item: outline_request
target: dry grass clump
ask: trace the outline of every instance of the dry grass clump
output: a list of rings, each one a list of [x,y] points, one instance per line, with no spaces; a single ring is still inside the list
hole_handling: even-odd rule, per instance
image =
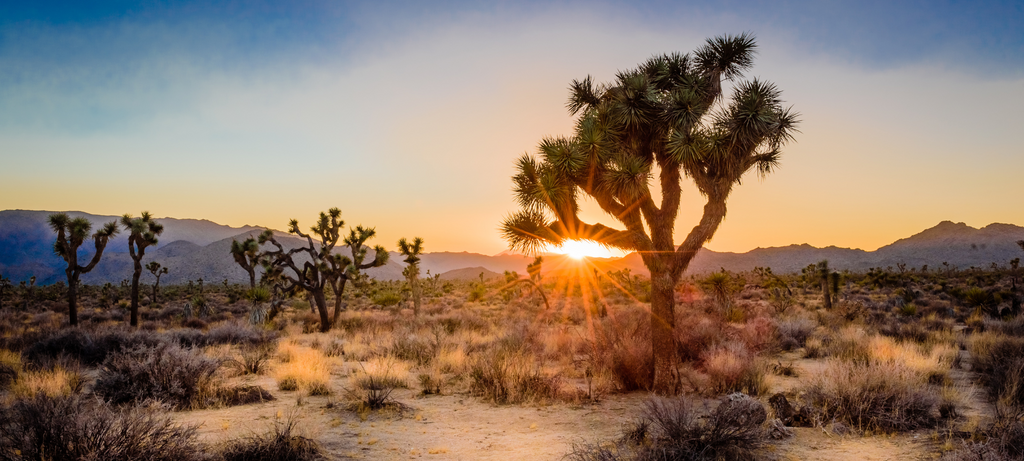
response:
[[[712,395],[719,395],[732,392],[742,392],[752,395],[762,395],[768,391],[765,368],[746,347],[743,343],[732,342],[705,352],[701,358],[704,371],[707,375],[706,387],[697,391]]]
[[[81,372],[77,367],[72,366],[66,367],[58,365],[49,369],[25,371],[19,374],[11,387],[12,394],[18,398],[33,398],[37,395],[45,395],[51,397],[68,396],[80,393],[84,385],[85,379]]]
[[[542,401],[558,398],[561,392],[561,380],[558,375],[548,376],[541,372],[539,365],[535,363],[533,356],[522,350],[499,347],[479,354],[471,366],[469,374],[471,390],[486,400],[499,404],[515,404],[527,402]]]
[[[356,398],[360,403],[370,409],[381,409],[392,403],[391,393],[397,388],[408,388],[409,371],[410,367],[407,363],[399,360],[392,356],[375,357],[366,364],[361,366],[361,372],[357,372],[352,381],[355,387],[355,391],[350,391],[350,395]]]
[[[728,397],[706,416],[696,409],[696,405],[689,397],[669,398],[655,397],[645,402],[640,416],[617,443],[597,445],[576,445],[566,458],[576,461],[649,461],[672,460],[695,461],[727,459],[732,460],[753,460],[763,458],[758,450],[766,444],[767,436],[761,425],[766,420],[767,412],[760,403],[742,394],[735,394]]]
[[[281,344],[278,350],[278,357],[284,362],[275,368],[274,375],[279,389],[283,391],[301,390],[311,395],[326,395],[331,393],[330,382],[331,359],[326,358],[319,350],[301,347],[293,344]]]
[[[295,430],[295,421],[292,417],[286,421],[276,423],[270,431],[264,434],[256,434],[246,438],[229,442],[221,451],[221,455],[224,461],[248,461],[252,460],[269,461],[308,461],[325,459],[319,443],[312,439],[293,434]]]
[[[989,391],[990,398],[1003,400],[1007,405],[1024,406],[1024,337],[1014,337],[992,332],[973,335],[969,344],[969,349],[974,359],[973,369],[982,374],[983,380]]]
[[[878,429],[886,431],[910,430],[929,426],[935,422],[936,412],[940,398],[928,389],[926,377],[917,371],[902,363],[894,361],[879,361],[874,363],[854,362],[831,359],[823,371],[813,377],[807,389],[809,398],[821,411],[824,417],[841,419],[854,426],[866,429]]]

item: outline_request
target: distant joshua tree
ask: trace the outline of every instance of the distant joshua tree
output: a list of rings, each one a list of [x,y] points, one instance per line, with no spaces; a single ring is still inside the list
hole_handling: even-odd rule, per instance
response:
[[[831,310],[832,306],[832,297],[830,288],[832,284],[831,273],[827,260],[823,260],[816,264],[816,269],[818,276],[820,279],[821,287],[823,295],[823,305],[826,310]]]
[[[404,261],[407,265],[403,272],[410,285],[412,291],[414,304],[414,313],[417,317],[420,313],[421,301],[421,294],[418,281],[420,273],[420,263],[423,246],[423,241],[421,237],[416,237],[411,244],[405,238],[399,239],[398,246],[401,254],[406,257]]]
[[[256,285],[255,268],[260,265],[259,258],[259,244],[256,239],[252,237],[248,237],[242,242],[232,239],[230,251],[232,256],[237,264],[245,270],[249,276],[250,284],[250,289],[254,289]]]
[[[109,222],[92,235],[94,242],[95,253],[89,263],[83,266],[78,263],[78,250],[91,230],[91,223],[86,219],[81,217],[72,219],[65,213],[50,214],[48,220],[50,227],[58,234],[53,248],[56,255],[62,257],[67,264],[66,273],[68,288],[67,293],[69,312],[69,323],[73,326],[78,325],[77,308],[77,291],[81,274],[89,272],[97,265],[108,242],[109,238],[118,233],[117,222]]]
[[[542,139],[537,156],[524,155],[517,162],[513,188],[520,210],[506,217],[501,230],[512,249],[533,253],[546,244],[558,245],[566,240],[591,240],[611,247],[637,252],[651,273],[651,349],[653,368],[653,391],[669,394],[679,389],[675,335],[674,288],[697,253],[711,239],[726,216],[728,195],[748,171],[765,176],[778,166],[784,144],[792,140],[798,116],[783,105],[779,88],[761,79],[741,80],[744,71],[752,67],[756,44],[752,35],[714,37],[692,54],[657,55],[635,68],[618,72],[613,82],[598,85],[589,77],[571,82],[567,109],[577,117],[574,136]],[[705,201],[702,218],[680,244],[672,238],[682,201],[682,179],[691,179]],[[579,202],[584,195],[593,198],[599,207],[622,224],[623,230],[581,220]],[[723,95],[723,87],[731,90],[731,96]],[[661,189],[659,194],[652,193],[653,186]]]
[[[153,261],[145,266],[156,279],[153,285],[152,301],[153,305],[157,303],[158,291],[161,276],[167,274],[169,270],[167,267],[162,267],[160,263]]]
[[[164,230],[164,226],[156,222],[148,211],[143,211],[140,217],[134,219],[130,213],[121,216],[121,224],[125,230],[130,233],[128,240],[129,252],[134,264],[134,269],[131,284],[131,290],[130,325],[134,327],[138,326],[139,288],[139,283],[143,268],[141,261],[144,256],[147,247],[158,243],[158,237]]]
[[[337,208],[331,208],[327,213],[321,212],[318,223],[311,228],[312,234],[303,233],[299,228],[298,221],[293,218],[289,224],[289,233],[306,239],[307,245],[287,250],[276,240],[272,231],[267,230],[259,235],[258,244],[271,244],[275,249],[263,252],[261,256],[267,278],[281,281],[283,292],[293,293],[297,290],[304,290],[312,297],[312,305],[319,312],[322,332],[328,332],[333,324],[328,314],[325,290],[328,285],[334,288],[338,278],[351,276],[358,273],[358,268],[367,268],[365,264],[353,267],[353,260],[345,256],[333,252],[337,244],[342,241],[340,232],[345,223],[340,219],[341,211]],[[387,253],[380,247],[371,268],[387,263]],[[364,238],[360,244],[373,235],[373,230],[357,227],[362,230]],[[295,261],[298,255],[305,255],[309,260],[300,265]],[[340,305],[340,293],[335,287],[336,312]],[[314,236],[318,238],[318,243],[314,241]]]

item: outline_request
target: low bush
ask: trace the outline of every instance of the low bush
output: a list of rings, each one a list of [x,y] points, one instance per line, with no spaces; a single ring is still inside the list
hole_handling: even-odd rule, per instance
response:
[[[546,376],[535,367],[531,356],[520,351],[512,351],[500,348],[482,354],[470,367],[471,390],[486,400],[499,404],[515,404],[527,402],[541,401],[558,397],[560,390],[560,380],[558,376]]]
[[[155,347],[139,347],[112,355],[104,362],[93,391],[107,401],[114,404],[137,403],[154,400],[166,403],[178,409],[203,408],[213,403],[215,384],[213,375],[220,365],[219,361],[209,358],[195,350],[181,348],[175,345],[162,344]]]
[[[312,439],[294,434],[295,430],[295,421],[292,417],[288,421],[276,423],[270,432],[230,442],[221,450],[221,455],[224,461],[249,461],[253,460],[268,461],[304,461],[325,459],[319,443]]]
[[[175,425],[168,416],[137,408],[118,411],[105,404],[75,396],[50,396],[38,393],[35,397],[16,401],[0,411],[0,460],[108,460],[179,461],[205,460],[210,458],[196,441],[196,427]]]
[[[991,397],[995,399],[1004,399],[1008,403],[1015,405],[1024,405],[1024,337],[1014,337],[993,333],[986,333],[975,336],[971,342],[969,348],[974,360],[972,368],[981,374]]]
[[[283,391],[300,390],[306,391],[310,395],[325,395],[330,393],[330,361],[320,351],[313,349],[301,348],[289,345],[281,345],[279,355],[284,363],[276,368],[275,375],[279,389]]]
[[[758,449],[765,445],[767,437],[761,425],[766,420],[767,412],[759,402],[742,394],[734,394],[725,398],[719,406],[704,417],[689,397],[669,398],[656,397],[645,402],[639,419],[634,422],[617,444],[591,445],[577,445],[567,458],[576,461],[653,461],[670,460],[695,461],[727,459],[732,460],[748,460],[759,459]]]
[[[824,417],[840,419],[854,426],[867,429],[880,429],[886,431],[902,431],[931,426],[936,420],[939,397],[928,389],[925,376],[901,363],[888,361],[870,363],[840,361],[832,359],[821,372],[813,377],[807,389],[809,399],[821,410]]]

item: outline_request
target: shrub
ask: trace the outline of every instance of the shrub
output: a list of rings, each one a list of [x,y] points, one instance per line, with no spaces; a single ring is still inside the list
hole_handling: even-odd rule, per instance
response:
[[[858,427],[894,431],[911,430],[929,426],[934,423],[939,400],[937,396],[927,389],[925,376],[899,362],[879,361],[874,363],[850,362],[830,360],[823,371],[813,377],[807,390],[809,398],[822,412],[826,418],[838,418]]]
[[[289,418],[286,422],[276,423],[270,432],[260,435],[256,435],[243,439],[230,442],[221,452],[224,461],[248,461],[252,460],[271,461],[301,461],[325,459],[320,444],[314,440],[294,434],[295,422],[294,418]]]
[[[682,460],[689,461],[726,459],[735,460],[757,459],[757,450],[765,445],[766,435],[760,425],[766,420],[766,411],[760,403],[742,394],[735,394],[726,398],[718,407],[705,417],[701,417],[690,397],[668,398],[655,397],[645,402],[640,416],[626,432],[618,444],[601,446],[579,445],[568,455],[568,459],[581,461],[648,460]]]
[[[778,322],[777,326],[779,337],[783,339],[788,338],[792,338],[799,347],[803,347],[817,325],[813,320],[802,318],[783,320]]]
[[[486,400],[499,404],[513,404],[536,401],[557,397],[560,389],[560,380],[558,376],[546,376],[533,366],[532,358],[523,352],[497,349],[483,354],[473,363],[470,370],[471,390]]]
[[[266,371],[267,365],[274,355],[274,349],[272,345],[248,345],[242,346],[239,359],[235,361],[241,374],[261,374]]]
[[[739,391],[754,395],[758,395],[767,392],[766,372],[765,367],[758,364],[753,356],[742,343],[730,343],[729,345],[708,351],[702,356],[704,370],[708,376],[707,388],[700,390],[715,395]]]
[[[973,369],[981,374],[991,397],[1003,399],[1008,403],[1016,405],[1024,405],[1024,338],[989,333],[976,336],[970,345],[970,350],[974,359]]]
[[[196,441],[196,427],[174,425],[168,416],[136,408],[125,410],[115,410],[105,404],[86,400],[76,396],[62,396],[56,397],[39,394],[34,397],[17,401],[0,411],[0,459],[11,460],[34,459],[73,460],[97,460],[112,459],[152,461],[187,461],[207,459],[203,449]]]
[[[179,409],[208,407],[214,391],[213,373],[221,366],[219,361],[206,357],[198,351],[163,344],[155,347],[140,347],[112,355],[104,363],[94,387],[94,392],[109,402],[116,404],[139,403],[149,400],[161,401]]]
[[[379,409],[389,405],[392,401],[390,396],[394,389],[407,387],[408,367],[393,357],[376,357],[365,366],[361,366],[362,372],[352,380],[357,390],[352,394],[370,409]]]

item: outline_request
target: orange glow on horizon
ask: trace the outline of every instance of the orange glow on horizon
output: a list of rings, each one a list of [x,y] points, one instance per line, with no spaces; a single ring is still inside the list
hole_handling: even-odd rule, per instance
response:
[[[605,247],[595,242],[586,240],[565,240],[559,247],[549,246],[548,251],[552,253],[563,254],[578,260],[587,257],[596,257],[601,258],[620,257],[624,255],[623,252]]]

